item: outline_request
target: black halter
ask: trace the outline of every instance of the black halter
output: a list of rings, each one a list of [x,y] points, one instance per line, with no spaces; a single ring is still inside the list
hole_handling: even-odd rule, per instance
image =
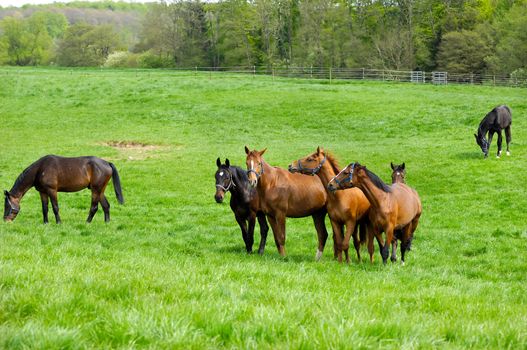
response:
[[[300,159],[297,161],[298,167],[298,171],[304,174],[307,174],[305,173],[312,175],[312,176],[318,173],[324,164],[326,160],[326,156],[324,154],[324,157],[320,163],[314,168],[308,168],[302,167],[302,165]]]
[[[7,214],[4,216],[7,217],[14,213],[14,214],[18,214],[20,210],[19,208],[15,207],[11,201],[10,200],[8,196],[6,194],[5,199],[9,207]]]
[[[235,183],[234,185],[233,176],[229,169],[221,169],[224,170],[228,175],[229,173],[229,182],[227,186],[227,187],[222,186],[224,185],[216,184],[217,189],[218,187],[220,188],[225,192],[230,191],[228,190],[232,187],[236,187]]]
[[[340,184],[343,183],[348,183],[352,184],[352,179],[354,170],[356,163],[352,163],[351,166],[351,170],[349,174],[344,180],[340,181],[338,179],[338,175],[333,178],[341,190],[344,187]]]

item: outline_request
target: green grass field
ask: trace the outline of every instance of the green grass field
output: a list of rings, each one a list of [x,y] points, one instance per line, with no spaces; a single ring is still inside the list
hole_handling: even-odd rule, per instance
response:
[[[0,74],[0,188],[10,189],[16,177],[29,164],[47,153],[67,156],[94,155],[113,161],[120,172],[126,204],[118,205],[110,185],[106,192],[111,204],[112,223],[104,224],[101,208],[90,225],[85,223],[91,198],[88,191],[58,195],[63,224],[43,225],[39,195],[32,189],[22,200],[20,213],[14,224],[0,223],[0,348],[174,348],[195,349],[218,348],[343,348],[527,348],[527,247],[525,155],[527,151],[527,89],[453,85],[441,86],[363,82],[333,82],[215,74],[85,70],[1,69]],[[251,148],[268,148],[265,157],[269,164],[283,167],[321,146],[335,154],[342,166],[357,160],[389,182],[390,162],[407,162],[407,182],[420,193],[424,210],[406,266],[382,263],[377,248],[375,264],[357,262],[354,252],[351,265],[339,264],[333,258],[331,238],[320,262],[314,262],[317,240],[311,218],[287,220],[286,259],[279,257],[270,231],[265,255],[245,255],[242,237],[228,204],[214,203],[216,159],[228,157],[233,164],[245,165],[244,144]],[[472,135],[483,116],[495,105],[506,103],[513,109],[512,156],[495,159],[496,137],[489,157],[485,161]],[[111,142],[142,143],[149,147],[110,147]],[[255,233],[255,248],[259,241],[258,226]]]

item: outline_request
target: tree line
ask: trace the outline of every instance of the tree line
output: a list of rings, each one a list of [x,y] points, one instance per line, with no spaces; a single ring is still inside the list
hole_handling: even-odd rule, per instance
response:
[[[350,68],[378,68],[404,70],[443,70],[451,72],[504,74],[527,74],[527,0],[227,0],[205,3],[193,0],[154,3],[141,6],[138,29],[126,36],[122,35],[123,28],[111,23],[96,24],[80,21],[74,23],[52,6],[42,7],[27,16],[5,16],[0,22],[0,64],[25,65],[160,67],[304,66]],[[138,10],[131,5],[106,1],[101,6],[110,11],[125,11]],[[77,7],[87,6],[77,1]]]

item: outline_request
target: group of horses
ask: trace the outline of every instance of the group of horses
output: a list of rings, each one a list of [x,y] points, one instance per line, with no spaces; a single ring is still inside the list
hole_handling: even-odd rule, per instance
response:
[[[290,164],[288,170],[271,166],[264,161],[263,155],[266,150],[249,150],[246,146],[246,169],[230,165],[228,158],[223,165],[218,157],[217,162],[215,200],[222,203],[226,192],[231,192],[230,206],[241,229],[247,252],[252,251],[256,218],[260,226],[261,238],[258,252],[263,254],[270,223],[279,254],[285,257],[286,218],[292,218],[312,216],[318,237],[317,261],[322,255],[328,235],[325,224],[326,214],[330,218],[334,242],[334,255],[340,262],[344,251],[345,259],[349,262],[349,242],[352,237],[357,256],[360,262],[360,245],[367,242],[370,261],[373,261],[373,238],[377,240],[384,264],[388,259],[390,245],[392,249],[391,260],[396,261],[397,240],[401,241],[401,260],[404,265],[405,254],[409,249],[422,212],[422,206],[417,192],[405,184],[405,164],[392,167],[392,184],[388,185],[366,167],[358,163],[352,163],[341,170],[334,156],[319,147],[315,152]],[[124,202],[119,175],[115,165],[98,157],[75,157],[71,158],[49,155],[41,158],[25,169],[17,178],[11,190],[5,192],[4,221],[13,221],[19,213],[21,199],[32,186],[40,193],[44,223],[48,223],[48,204],[50,200],[57,224],[61,222],[57,197],[57,192],[74,192],[87,188],[91,190],[91,206],[86,222],[91,222],[100,204],[103,208],[105,222],[110,221],[110,205],[104,194],[108,181],[112,178],[118,203]],[[508,106],[498,106],[486,115],[479,125],[478,133],[474,135],[486,159],[494,133],[498,133],[498,157],[501,156],[502,137],[501,130],[505,129],[508,156],[510,155],[511,127],[512,116]]]
[[[318,244],[316,260],[321,258],[328,236],[325,224],[325,216],[329,216],[333,233],[334,256],[340,263],[344,258],[349,262],[349,244],[352,237],[358,260],[361,260],[360,250],[361,244],[367,243],[370,259],[373,263],[374,249],[373,238],[377,240],[384,264],[388,260],[390,246],[393,246],[391,260],[396,261],[396,240],[401,240],[401,261],[404,265],[405,253],[409,248],[422,211],[421,203],[417,192],[405,184],[405,163],[396,166],[392,164],[392,184],[388,185],[368,169],[358,163],[353,163],[341,170],[335,156],[319,147],[315,152],[290,164],[287,170],[269,165],[263,158],[266,149],[259,151],[246,149],[246,170],[230,164],[228,158],[223,165],[218,157],[217,162],[215,200],[221,204],[226,192],[231,192],[230,205],[241,229],[247,252],[252,252],[255,223],[257,218],[260,225],[261,239],[258,252],[263,254],[268,231],[267,219],[271,227],[279,254],[285,257],[286,218],[294,218],[312,216],[317,234]]]

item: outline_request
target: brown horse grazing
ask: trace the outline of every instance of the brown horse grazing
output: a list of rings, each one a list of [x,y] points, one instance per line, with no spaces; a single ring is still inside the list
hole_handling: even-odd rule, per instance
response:
[[[405,253],[409,244],[410,239],[417,227],[422,210],[421,202],[417,193],[415,190],[402,183],[396,183],[390,186],[386,185],[379,177],[358,163],[352,163],[345,168],[334,178],[329,183],[328,188],[333,191],[352,187],[359,187],[364,193],[368,199],[371,205],[370,210],[370,216],[371,224],[369,228],[377,232],[385,231],[386,237],[385,242],[381,252],[383,258],[383,262],[386,263],[389,253],[389,248],[394,238],[394,230],[402,229],[401,260],[404,265]]]
[[[318,242],[317,261],[321,257],[328,235],[325,225],[327,194],[319,178],[300,174],[291,174],[287,170],[271,166],[265,162],[262,156],[266,150],[258,151],[245,148],[249,182],[252,187],[256,187],[260,202],[260,209],[267,215],[272,229],[279,254],[285,257],[286,217],[298,218],[312,215],[317,232]]]
[[[40,193],[44,223],[48,223],[48,202],[50,198],[57,223],[61,223],[57,198],[57,192],[75,192],[87,188],[91,189],[92,195],[91,206],[87,222],[91,222],[98,208],[98,202],[102,206],[106,222],[110,222],[110,205],[104,194],[107,185],[111,177],[113,181],[116,196],[120,204],[124,203],[118,172],[113,164],[96,157],[84,157],[68,158],[52,155],[48,155],[39,159],[28,167],[19,175],[10,191],[4,191],[5,197],[4,221],[14,221],[20,209],[20,202],[25,193],[33,186]]]
[[[346,258],[346,262],[350,263],[348,253],[350,237],[353,232],[354,245],[357,255],[358,260],[361,261],[360,250],[360,245],[366,241],[366,225],[362,223],[360,233],[360,240],[357,234],[357,224],[362,220],[367,220],[368,210],[371,205],[361,190],[357,188],[352,188],[344,191],[332,192],[328,192],[327,211],[330,219],[334,234],[334,240],[338,261],[342,262],[342,251],[344,251]],[[303,174],[314,175],[318,176],[326,189],[329,182],[334,176],[340,172],[339,166],[334,156],[319,147],[315,152],[290,164],[288,168],[291,173],[299,172]],[[345,232],[344,240],[342,240],[344,226]]]

